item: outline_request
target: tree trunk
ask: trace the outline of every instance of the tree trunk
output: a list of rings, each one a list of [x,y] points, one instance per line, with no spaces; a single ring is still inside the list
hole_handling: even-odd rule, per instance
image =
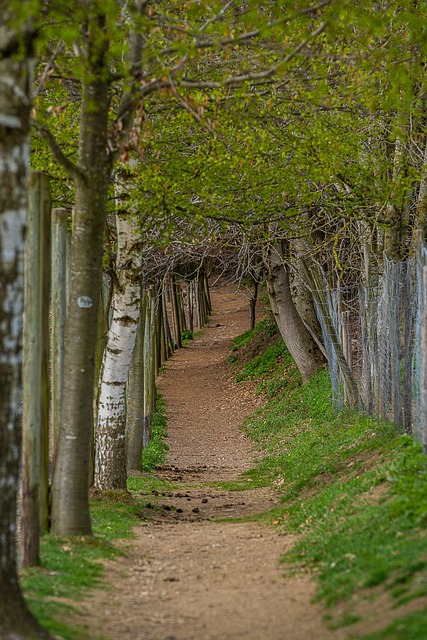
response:
[[[107,196],[110,179],[110,160],[107,144],[109,94],[107,80],[92,80],[83,89],[80,131],[79,160],[79,173],[75,179],[75,204],[73,226],[69,305],[66,324],[64,360],[64,369],[67,373],[64,379],[60,430],[52,491],[52,531],[59,535],[86,535],[91,533],[88,492],[89,482],[90,450],[93,426],[93,398],[98,309],[102,276],[102,258]],[[95,77],[105,77],[107,71],[99,60],[100,68],[92,70]]]
[[[155,288],[151,287],[148,294],[148,304],[146,310],[146,315],[144,339],[143,354],[144,387],[143,402],[144,419],[143,434],[143,445],[145,448],[151,439],[152,425],[152,415],[155,409],[155,387],[156,373],[155,369],[156,359],[156,308],[158,303]]]
[[[113,315],[102,363],[96,434],[95,459],[95,472],[94,485],[100,489],[126,489],[126,387],[130,362],[134,348],[140,311],[141,295],[141,261],[137,219],[132,213],[120,211],[116,215],[118,246],[116,269],[117,277],[112,300]]]
[[[24,245],[29,151],[29,117],[32,74],[32,62],[27,47],[31,47],[31,39],[28,32],[22,39],[20,34],[11,30],[3,23],[0,35],[0,272],[0,485],[0,638],[22,638],[26,640],[48,637],[27,608],[20,590],[16,562],[16,506],[21,448],[22,406],[22,338]],[[0,2],[1,15],[9,15],[5,3]]]
[[[126,417],[126,446],[127,472],[134,470],[141,471],[142,461],[144,418],[143,398],[144,396],[144,370],[143,351],[145,330],[146,312],[146,307],[148,303],[148,294],[143,293],[140,314],[135,345],[129,370],[127,386],[127,397],[126,402],[127,406]]]
[[[419,188],[416,203],[416,208],[414,225],[413,230],[413,240],[412,242],[414,250],[416,245],[416,235],[418,230],[422,230],[424,240],[426,239],[427,231],[427,138],[426,136],[420,176]]]
[[[308,381],[325,363],[323,355],[302,321],[297,311],[291,295],[289,276],[283,261],[283,248],[281,243],[277,243],[271,252],[269,258],[269,267],[267,277],[267,286],[270,303],[278,328],[285,343],[296,364],[304,382]]]
[[[48,176],[38,172],[32,172],[30,179],[30,190],[25,258],[25,301],[23,355],[23,430],[22,491],[22,566],[31,566],[39,564],[39,544],[40,532],[47,530],[48,520],[48,492],[49,480],[48,457],[49,419],[48,356],[49,348],[50,246],[50,210],[51,206]]]
[[[394,260],[399,260],[403,259],[406,247],[407,223],[407,188],[404,183],[407,163],[406,152],[403,140],[398,136],[395,143],[392,176],[393,189],[390,203],[386,209],[387,225],[385,229],[385,251],[389,259]]]
[[[256,277],[252,277],[253,289],[253,294],[249,301],[250,305],[250,330],[254,330],[256,323],[256,308],[258,297],[258,293],[259,283]]]
[[[180,286],[175,275],[172,275],[171,280],[171,298],[172,316],[174,329],[174,333],[176,348],[182,348],[182,337],[181,335],[182,331],[181,318],[179,310],[178,290]]]
[[[167,308],[166,296],[167,294],[167,285],[164,279],[161,289],[161,294],[162,314],[163,322],[164,344],[165,353],[164,354],[164,361],[168,360],[173,353],[174,349],[170,326]]]
[[[313,296],[304,278],[304,255],[310,256],[312,249],[306,239],[298,239],[290,242],[290,250],[292,254],[293,268],[289,274],[290,280],[292,297],[299,316],[310,333],[314,338],[318,345],[322,343],[322,331],[318,321]],[[312,225],[312,221],[307,220],[307,225]]]
[[[55,460],[60,421],[60,415],[62,402],[64,341],[67,303],[67,262],[68,244],[67,231],[68,213],[66,209],[54,208],[52,212],[52,318],[51,333],[52,355],[51,359],[52,373],[52,390],[51,413],[52,435],[52,453],[53,465]]]

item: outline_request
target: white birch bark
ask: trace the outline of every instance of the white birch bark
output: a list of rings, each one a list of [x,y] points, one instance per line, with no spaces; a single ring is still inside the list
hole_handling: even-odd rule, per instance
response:
[[[126,488],[126,445],[125,441],[126,419],[126,384],[129,367],[135,342],[140,310],[141,286],[141,258],[139,243],[137,220],[134,214],[121,211],[116,217],[118,239],[117,278],[114,288],[112,303],[112,319],[103,358],[101,370],[95,448],[95,486],[101,490]]]

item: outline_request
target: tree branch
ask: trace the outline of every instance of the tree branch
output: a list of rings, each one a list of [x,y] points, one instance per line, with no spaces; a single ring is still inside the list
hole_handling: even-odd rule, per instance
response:
[[[64,168],[66,172],[72,180],[81,179],[85,180],[85,176],[78,166],[67,157],[62,150],[55,137],[47,126],[34,119],[33,118],[32,124],[38,136],[44,140],[48,145],[56,161]]]
[[[278,70],[286,64],[293,58],[301,52],[311,40],[322,33],[326,26],[326,22],[322,22],[309,36],[290,52],[278,63],[262,71],[234,76],[230,76],[222,81],[214,81],[180,80],[175,83],[184,88],[205,88],[214,89],[242,84],[255,80],[266,79],[276,74]]]
[[[45,84],[50,72],[54,67],[54,62],[56,58],[59,54],[65,47],[64,43],[61,40],[57,45],[46,65],[44,70],[40,78],[38,86],[35,89],[33,95],[33,99],[36,99],[40,94],[44,88]]]
[[[194,37],[193,44],[198,49],[217,47],[239,44],[253,39],[261,35],[262,29],[255,29],[238,35],[224,38],[217,41],[213,39],[199,40],[197,36]],[[266,28],[269,29],[288,23],[293,17],[300,16],[304,16],[316,14],[322,9],[331,4],[332,0],[324,0],[315,5],[296,12],[295,16],[288,16],[272,21],[267,24]],[[203,32],[208,25],[223,18],[225,11],[235,3],[231,0],[223,8],[219,13],[209,20],[200,28],[199,33]],[[174,53],[177,49],[173,46],[169,46],[160,53],[163,55],[168,55]]]

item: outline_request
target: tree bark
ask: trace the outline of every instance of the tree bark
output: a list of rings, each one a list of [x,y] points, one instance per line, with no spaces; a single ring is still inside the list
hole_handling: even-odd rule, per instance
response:
[[[119,211],[116,216],[118,247],[116,270],[116,279],[112,303],[113,315],[102,364],[96,433],[95,460],[95,472],[94,485],[100,489],[126,489],[126,387],[130,362],[134,348],[140,312],[141,294],[141,261],[137,219],[132,213]]]
[[[143,447],[147,446],[151,438],[152,430],[152,416],[155,410],[156,400],[156,382],[157,372],[156,368],[157,356],[156,351],[157,343],[156,334],[157,324],[156,320],[158,303],[157,291],[154,286],[149,289],[149,304],[147,310],[147,319],[145,324],[144,349],[144,416]]]
[[[385,241],[384,246],[387,256],[392,260],[399,260],[403,259],[406,247],[407,223],[407,187],[404,187],[404,183],[407,161],[404,141],[398,136],[395,143],[393,163],[392,179],[393,187],[391,200],[386,209],[387,225],[385,229]]]
[[[63,363],[65,327],[67,304],[67,250],[68,245],[67,236],[68,210],[55,207],[52,211],[52,316],[51,335],[52,355],[51,359],[52,373],[52,390],[51,413],[52,435],[52,457],[54,465],[59,430],[62,401],[63,381]]]
[[[126,391],[127,396],[126,401],[127,408],[126,415],[126,449],[127,469],[128,473],[133,470],[140,471],[142,466],[143,435],[144,425],[144,411],[143,407],[144,387],[144,370],[143,351],[145,330],[146,312],[146,307],[148,303],[148,296],[146,292],[142,296],[140,315],[137,331],[136,340],[128,375],[128,379]]]
[[[27,200],[29,146],[29,118],[32,75],[31,44],[31,34],[23,28],[22,32],[12,31],[3,23],[0,35],[0,282],[0,515],[0,638],[22,638],[26,640],[49,637],[32,615],[25,604],[19,585],[16,558],[16,506],[21,448],[22,426],[22,328],[24,273],[24,243]],[[7,16],[9,7],[0,1],[0,11]]]
[[[256,308],[258,297],[259,282],[256,277],[252,275],[253,292],[252,296],[249,301],[250,307],[250,330],[254,330],[256,323]]]
[[[299,316],[292,298],[288,273],[284,264],[282,243],[277,243],[270,252],[267,279],[267,286],[269,298],[274,317],[282,337],[300,372],[303,382],[307,382],[325,363],[323,355]]]
[[[111,169],[107,143],[109,96],[107,81],[93,79],[86,84],[83,89],[80,129],[79,169],[75,179],[75,202],[72,237],[72,248],[69,305],[66,324],[64,360],[64,369],[67,373],[64,379],[60,430],[58,436],[58,446],[52,491],[52,531],[60,535],[84,535],[91,534],[88,491],[89,487],[89,463],[93,425],[93,397],[98,310],[102,273],[101,269],[107,197]],[[107,71],[101,53],[97,68],[93,70],[93,77],[98,78],[106,77]]]
[[[183,328],[181,322],[181,317],[179,309],[179,293],[180,285],[178,281],[177,277],[174,273],[171,277],[171,282],[170,286],[171,294],[171,301],[172,315],[176,348],[182,348],[182,332]]]
[[[48,529],[48,491],[49,483],[48,452],[49,430],[49,390],[48,367],[49,339],[50,265],[50,212],[51,204],[48,176],[39,172],[32,172],[30,176],[29,203],[25,258],[25,275],[23,359],[23,417],[22,496],[21,545],[23,566],[39,565],[39,543],[40,533]]]

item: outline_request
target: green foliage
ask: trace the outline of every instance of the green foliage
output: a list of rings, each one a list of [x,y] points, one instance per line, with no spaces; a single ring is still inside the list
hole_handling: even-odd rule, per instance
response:
[[[181,339],[184,341],[188,341],[193,339],[193,333],[192,331],[187,329],[181,332]]]
[[[188,329],[181,332],[181,336],[182,346],[186,347],[189,341],[193,340],[195,336],[191,330]]]

